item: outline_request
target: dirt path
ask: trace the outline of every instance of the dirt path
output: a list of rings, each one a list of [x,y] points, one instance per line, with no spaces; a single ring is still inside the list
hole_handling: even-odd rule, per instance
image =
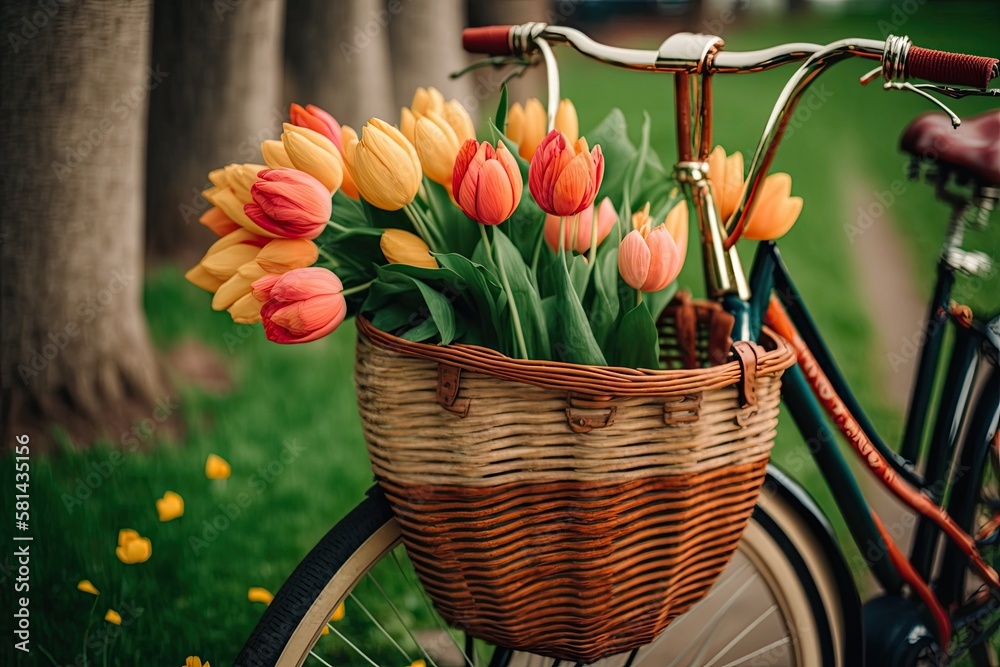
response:
[[[896,190],[877,191],[855,176],[843,185],[847,201],[851,203],[849,216],[844,225],[867,312],[875,330],[876,363],[871,376],[877,381],[881,379],[882,387],[891,405],[898,410],[901,419],[905,417],[910,387],[916,368],[916,352],[919,348],[920,334],[926,307],[924,296],[917,292],[912,281],[915,269],[906,252],[904,243],[892,221],[894,198],[901,196],[906,189],[894,183]],[[904,553],[908,553],[912,538],[913,516],[864,471],[858,470],[867,497],[893,535],[902,535],[898,542]]]

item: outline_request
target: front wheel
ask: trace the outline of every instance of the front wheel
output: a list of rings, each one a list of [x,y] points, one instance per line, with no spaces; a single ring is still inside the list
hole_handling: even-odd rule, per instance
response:
[[[394,667],[423,664],[429,667],[555,667],[557,660],[486,645],[450,628],[435,614],[406,556],[398,526],[383,495],[376,491],[334,527],[304,559],[270,604],[235,663],[246,667],[316,665],[368,665]],[[763,494],[733,559],[706,597],[687,613],[675,620],[651,645],[595,663],[601,667],[838,667],[857,664],[854,656],[845,656],[843,601],[828,557],[794,507],[777,495]]]

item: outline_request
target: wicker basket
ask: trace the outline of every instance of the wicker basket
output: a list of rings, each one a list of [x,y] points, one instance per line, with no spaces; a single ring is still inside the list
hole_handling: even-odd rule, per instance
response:
[[[706,594],[733,554],[758,497],[776,430],[781,374],[795,359],[786,341],[765,328],[760,345],[730,342],[732,318],[716,306],[683,298],[669,306],[660,322],[664,371],[647,371],[509,359],[495,351],[468,345],[440,346],[412,343],[376,329],[360,316],[356,371],[358,401],[373,470],[390,501],[418,576],[441,615],[451,624],[495,644],[560,659],[588,663],[644,645]]]

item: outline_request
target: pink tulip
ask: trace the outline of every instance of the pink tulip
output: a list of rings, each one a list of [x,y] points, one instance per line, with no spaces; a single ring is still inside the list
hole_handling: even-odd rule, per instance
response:
[[[332,214],[332,203],[329,190],[318,180],[309,174],[293,169],[261,170],[250,190],[253,202],[244,205],[244,212],[252,221],[265,230],[285,238],[297,238],[314,239],[322,233]]]
[[[453,196],[467,216],[483,224],[496,225],[508,219],[520,203],[523,187],[523,181],[516,161],[503,143],[499,143],[496,149],[488,142],[478,143],[473,139],[469,139],[462,145],[455,162],[452,181]]]
[[[308,128],[325,136],[332,141],[339,150],[343,151],[341,126],[329,113],[314,105],[308,104],[305,108],[293,102],[290,106],[290,120],[293,125]]]
[[[585,253],[590,247],[595,206],[593,205],[580,212],[579,216],[567,219],[565,225],[563,249],[576,251],[581,254]],[[596,233],[596,245],[598,245],[607,237],[617,220],[618,216],[610,199],[606,197],[602,201],[597,211],[598,221]],[[561,217],[550,214],[545,217],[544,236],[546,242],[556,253],[559,248],[559,231],[561,223]]]
[[[659,226],[644,237],[639,230],[630,231],[622,241],[619,248],[618,264],[621,276],[632,288],[647,292],[655,292],[664,288],[678,276],[682,265],[681,252],[666,226]]]
[[[330,334],[344,321],[347,309],[341,281],[334,273],[324,268],[312,267],[292,270],[275,279],[267,275],[252,284],[256,298],[265,295],[268,299],[260,310],[267,338],[274,342],[289,344],[309,342]]]
[[[599,144],[590,151],[585,139],[581,138],[572,144],[560,130],[551,130],[536,150],[529,165],[529,189],[536,202],[547,213],[558,216],[575,215],[592,205],[600,188],[604,172],[604,158]]]

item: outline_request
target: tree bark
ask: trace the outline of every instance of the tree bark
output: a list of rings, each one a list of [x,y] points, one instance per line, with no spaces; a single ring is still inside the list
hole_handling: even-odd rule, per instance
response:
[[[410,0],[403,2],[389,0],[387,7],[399,6],[399,11],[394,14],[388,26],[393,67],[393,81],[397,106],[409,106],[416,88],[433,86],[440,90],[446,99],[457,98],[472,112],[477,110],[479,99],[471,94],[470,77],[451,79],[449,75],[465,66],[469,60],[461,45],[461,33],[467,24],[465,0]]]
[[[150,95],[146,220],[148,256],[152,259],[171,258],[190,264],[198,259],[214,238],[197,220],[209,205],[199,194],[207,185],[208,170],[234,162],[260,162],[260,141],[279,137],[288,110],[281,99],[283,16],[284,0],[218,0],[211,2],[184,0],[180,2],[159,1],[154,4],[152,61],[171,73],[169,84],[155,88]]]
[[[384,27],[395,17],[388,12],[384,0],[289,0],[286,12],[285,45],[285,98],[303,104],[314,104],[325,109],[341,122],[358,129],[371,117],[375,116],[396,124],[399,110],[393,97],[392,74],[387,32]]]
[[[166,397],[149,338],[141,303],[143,256],[143,198],[147,91],[170,82],[174,73],[149,64],[150,1],[117,2],[94,0],[71,3],[6,2],[0,10],[1,33],[7,37],[0,69],[0,149],[9,163],[2,176],[2,243],[0,249],[3,312],[0,341],[4,422],[2,448],[12,443],[11,431],[48,434],[55,425],[63,425],[77,441],[99,433],[122,434],[137,416],[153,417],[153,402]]]

